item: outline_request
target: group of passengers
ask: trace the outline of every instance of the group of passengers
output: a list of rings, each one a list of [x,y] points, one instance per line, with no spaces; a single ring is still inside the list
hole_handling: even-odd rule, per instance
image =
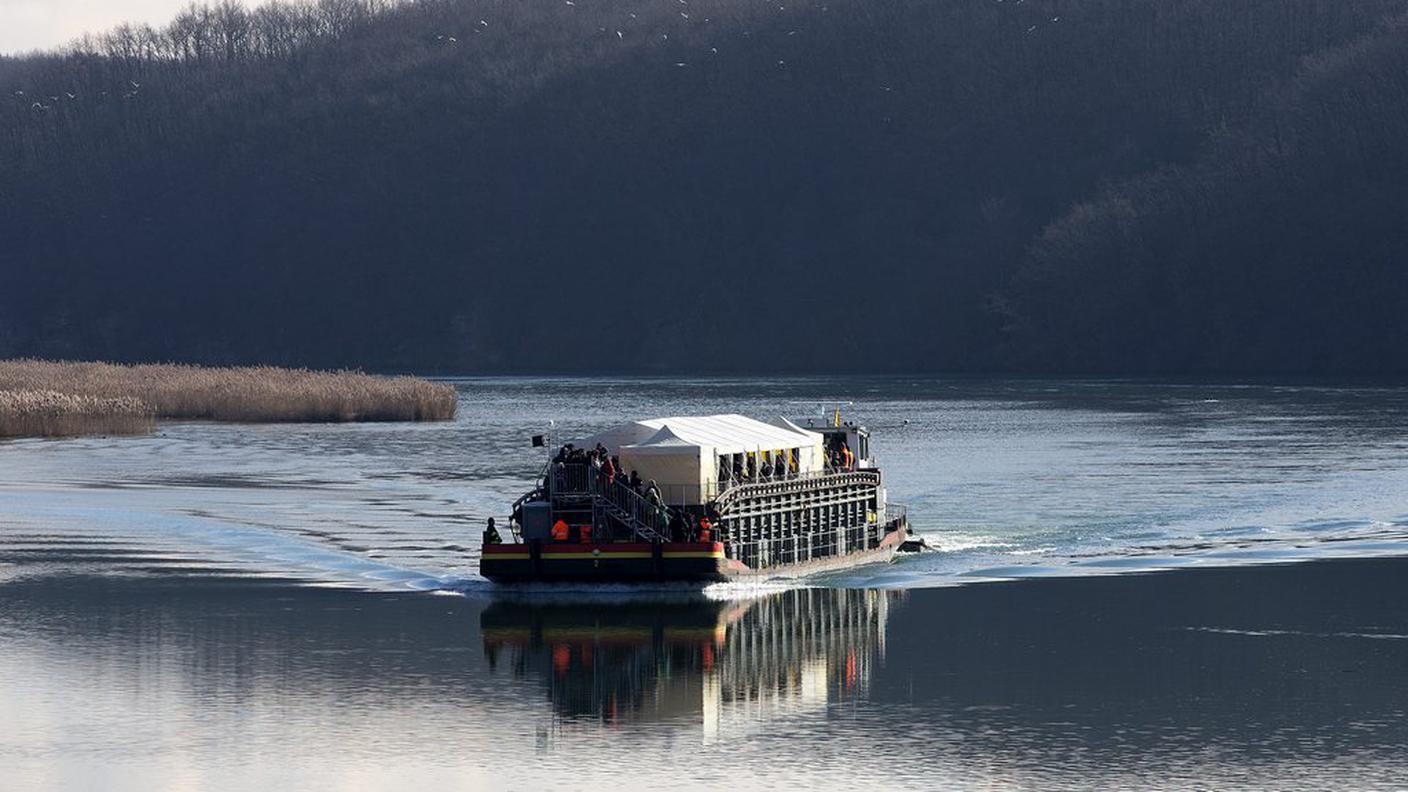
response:
[[[747,454],[745,463],[742,455],[721,456],[719,460],[718,477],[720,483],[726,487],[741,484],[772,481],[782,481],[797,475],[797,470],[788,452],[778,452],[772,456]],[[827,449],[825,463],[828,472],[840,472],[856,470],[856,457],[845,441],[841,441]],[[757,463],[760,457],[762,461],[761,466]]]
[[[654,479],[643,480],[636,469],[626,473],[618,456],[611,454],[601,443],[590,449],[579,448],[570,442],[563,446],[553,459],[553,473],[558,491],[587,491],[592,486],[584,471],[593,471],[597,485],[593,491],[606,496],[619,507],[634,514],[673,541],[710,541],[716,521],[707,515],[696,518],[681,510],[668,508],[661,488]]]
[[[579,466],[583,470],[590,469],[595,471],[598,481],[604,481],[606,491],[616,493],[620,487],[639,495],[658,508],[664,509],[664,499],[659,486],[654,480],[644,481],[634,469],[627,476],[618,456],[612,455],[601,443],[591,449],[578,448],[573,443],[566,443],[553,459],[553,466],[559,489],[566,489],[571,480],[568,472],[569,466]]]
[[[827,464],[830,469],[837,472],[841,472],[854,470],[856,466],[856,458],[845,440],[841,440],[828,449]]]
[[[766,455],[761,455],[762,465],[758,464],[758,457],[748,453],[745,463],[739,455],[720,457],[718,475],[720,483],[731,485],[755,482],[784,480],[795,473],[788,458],[779,453],[775,461]]]

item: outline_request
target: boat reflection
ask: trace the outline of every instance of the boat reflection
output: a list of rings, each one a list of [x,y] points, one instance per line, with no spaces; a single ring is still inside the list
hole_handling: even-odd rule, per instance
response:
[[[824,709],[830,703],[864,694],[876,664],[883,661],[887,618],[899,591],[796,590],[747,600],[717,601],[702,599],[616,603],[547,603],[496,601],[480,616],[485,654],[493,671],[538,681],[546,688],[558,726],[568,728],[596,723],[612,727],[639,721],[667,721],[698,724],[706,743],[746,733],[750,727],[779,717]]]

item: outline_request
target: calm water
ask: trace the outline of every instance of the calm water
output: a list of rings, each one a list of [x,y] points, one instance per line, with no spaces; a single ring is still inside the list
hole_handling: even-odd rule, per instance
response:
[[[156,437],[0,444],[0,762],[8,788],[218,789],[271,788],[570,788],[690,786],[895,788],[1153,786],[1402,786],[1408,783],[1408,588],[1399,557],[1408,553],[1408,389],[980,381],[832,380],[489,380],[463,381],[460,418],[444,425],[270,426],[166,425]],[[718,412],[802,416],[841,400],[872,428],[890,492],[940,552],[816,580],[690,590],[546,589],[505,594],[476,577],[475,539],[486,517],[502,515],[543,462],[527,440],[555,418],[560,436],[585,434],[631,417]],[[1315,559],[1358,559],[1324,564],[1264,565]],[[1119,575],[1180,567],[1179,575]]]

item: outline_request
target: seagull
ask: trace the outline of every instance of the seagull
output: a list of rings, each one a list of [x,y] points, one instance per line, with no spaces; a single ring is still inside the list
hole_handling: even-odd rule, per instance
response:
[[[77,96],[73,93],[69,92],[66,92],[66,97],[70,100],[76,100]]]
[[[684,12],[680,12],[680,16],[685,19],[689,19],[689,15],[688,14]]]
[[[16,90],[13,94],[17,97],[23,97],[26,93],[22,90]]]
[[[565,5],[570,6],[575,6],[575,2],[572,1],[574,0],[565,0]]]
[[[487,28],[488,24],[486,20],[481,19],[480,21],[479,19],[479,25],[480,25]]]
[[[623,39],[623,35],[622,31],[618,30],[615,30],[616,34],[618,37],[618,39]]]
[[[682,62],[676,62],[675,65],[677,67],[686,67],[688,63]]]
[[[140,83],[133,81],[128,80],[130,81],[129,82],[134,89],[140,89],[141,85]]]
[[[1037,30],[1038,25],[1033,25],[1027,29],[1026,33],[1029,34]]]
[[[456,37],[450,36],[452,37],[448,37],[447,41],[450,43],[457,43],[458,39]]]
[[[718,50],[717,47],[711,47],[710,50],[712,54],[718,54]]]

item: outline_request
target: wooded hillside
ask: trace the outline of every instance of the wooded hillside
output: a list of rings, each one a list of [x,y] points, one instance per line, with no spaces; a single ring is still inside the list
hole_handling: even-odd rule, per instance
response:
[[[51,53],[0,60],[0,355],[467,371],[952,371],[1408,373],[1408,0],[776,0],[323,0],[315,4],[195,6],[166,28],[126,27]]]

